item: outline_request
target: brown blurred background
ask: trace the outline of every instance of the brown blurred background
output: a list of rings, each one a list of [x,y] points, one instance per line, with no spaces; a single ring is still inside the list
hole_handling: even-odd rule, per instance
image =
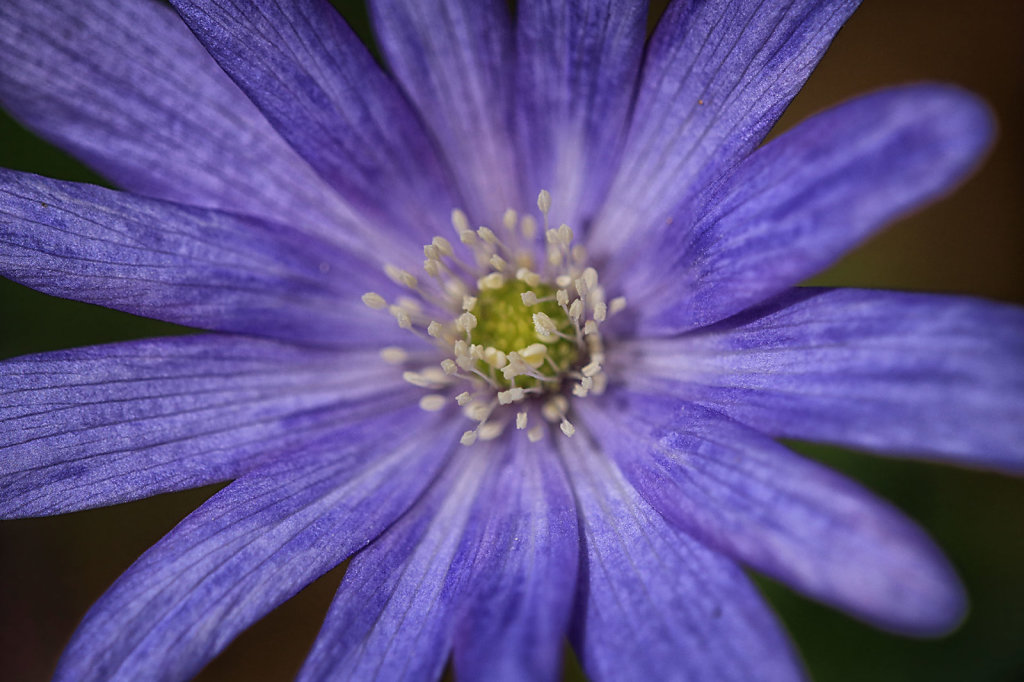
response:
[[[1024,304],[1024,196],[1022,192],[1022,84],[1024,4],[1013,0],[865,0],[779,125],[781,130],[840,100],[880,86],[920,80],[954,81],[980,94],[993,105],[1002,126],[997,146],[981,171],[952,196],[899,223],[817,279],[814,283],[960,292]],[[868,457],[831,448],[797,444],[797,448],[857,478],[897,504],[928,528],[959,569],[973,600],[968,620],[955,634],[941,640],[921,641],[888,636],[805,600],[766,580],[760,583],[800,647],[814,680],[824,681],[1024,680],[1024,480],[930,465]],[[41,681],[51,674],[60,651],[87,608],[136,557],[214,491],[214,487],[65,516],[0,523],[0,679]],[[172,332],[174,327],[44,296],[0,279],[0,357]],[[206,680],[277,680],[292,678],[316,633],[342,573],[336,569],[244,634],[200,676]],[[7,117],[0,117],[0,165],[71,180],[101,181],[80,165],[27,133]],[[364,9],[357,3],[336,3],[362,35],[367,36]],[[571,660],[566,675],[579,678]]]

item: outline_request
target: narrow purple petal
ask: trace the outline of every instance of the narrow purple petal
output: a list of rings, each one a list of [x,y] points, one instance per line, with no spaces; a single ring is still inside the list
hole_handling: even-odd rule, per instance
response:
[[[133,196],[93,186],[58,181],[0,169],[0,274],[45,293],[97,304],[153,318],[206,329],[246,333],[324,345],[368,345],[402,338],[396,326],[383,315],[369,310],[360,302],[361,293],[384,284],[382,275],[345,251],[281,225],[263,222],[256,219]]]
[[[670,525],[636,493],[609,458],[588,440],[583,428],[571,439],[561,441],[563,456],[576,497],[584,546],[572,642],[590,678],[598,682],[606,680],[672,680],[701,681],[794,680],[802,678],[799,663],[784,633],[752,585],[736,566]]]
[[[632,343],[618,349],[631,368],[625,375],[630,383],[705,404],[773,436],[831,442],[881,452],[894,452],[972,466],[1024,472],[1024,310],[1017,307],[960,297],[878,291],[799,289],[711,328],[667,340]]]
[[[47,515],[118,503],[172,490],[179,490],[230,479],[345,427],[364,416],[411,403],[417,397],[383,365],[376,352],[336,354],[247,338],[205,335],[146,340],[21,357],[0,364],[0,422],[0,516],[8,518]]]
[[[353,427],[344,437],[331,439],[230,484],[182,522],[122,575],[86,616],[64,654],[55,677],[59,680],[184,680],[194,675],[241,631],[378,535],[421,493],[455,443],[455,433],[433,432],[428,425],[438,419],[414,406]],[[403,434],[407,437],[382,438],[381,433]]]
[[[146,195],[269,218],[315,230],[332,223],[339,211],[337,198],[281,138],[210,57],[175,14],[160,3],[147,0],[7,0],[0,5],[0,103],[41,136],[65,148],[126,189]]]
[[[497,469],[479,496],[471,517],[478,535],[466,534],[462,553],[472,557],[463,614],[455,634],[454,667],[459,679],[517,682],[521,680],[559,680],[562,672],[561,655],[574,595],[579,545],[575,506],[566,476],[556,456],[547,444],[529,443],[521,432],[507,436],[516,442],[496,465]]]
[[[373,0],[369,7],[382,50],[394,74],[436,138],[458,183],[463,204],[473,221],[493,225],[498,224],[504,209],[521,204],[516,179],[512,110],[514,78],[513,38],[507,4],[502,0]]]
[[[684,214],[650,243],[650,267],[635,269],[626,294],[645,301],[638,332],[640,336],[670,334],[715,322],[780,292],[819,272],[884,224],[949,190],[970,171],[992,138],[992,122],[986,106],[970,94],[948,86],[920,85],[892,89],[864,96],[814,117],[751,155],[722,183],[707,192],[694,219]]]
[[[580,405],[586,424],[647,501],[668,520],[714,548],[815,598],[847,611],[878,626],[908,634],[934,635],[946,632],[961,620],[966,606],[964,593],[951,566],[924,532],[893,507],[847,479],[795,455],[768,438],[713,411],[668,397],[617,391],[598,409],[591,401]]]
[[[427,241],[446,225],[455,201],[445,182],[446,175],[429,138],[396,87],[375,63],[372,57],[327,0],[226,2],[222,0],[171,0],[183,18],[220,65],[257,106],[280,134],[334,187],[363,221],[364,237],[376,239],[405,234]],[[418,246],[415,240],[394,242],[398,250]]]
[[[518,148],[524,192],[535,194],[542,189],[549,190],[554,198],[550,218],[553,224],[566,223],[581,229],[603,200],[617,164],[638,75],[646,30],[647,0],[544,0],[518,4],[517,45],[517,118]]]
[[[459,446],[438,482],[393,526],[352,560],[311,652],[298,678],[302,682],[313,680],[438,680],[450,651],[460,596],[465,588],[469,558],[460,548],[476,526],[471,512],[484,481],[493,470],[493,458],[500,455],[502,443],[496,442],[471,448]]]
[[[437,679],[454,643],[456,674],[467,679],[556,679],[560,670],[560,651],[571,607],[578,545],[573,504],[564,473],[549,448],[526,443],[521,434],[512,434],[501,440],[458,451],[438,483],[393,527],[353,560],[299,679],[303,680],[348,679]]]
[[[836,33],[857,6],[860,0],[796,0],[786,3],[745,0],[709,0],[705,2],[673,1],[658,26],[646,54],[641,84],[620,169],[595,226],[593,246],[598,253],[610,253],[661,224],[677,207],[755,149],[807,78]]]

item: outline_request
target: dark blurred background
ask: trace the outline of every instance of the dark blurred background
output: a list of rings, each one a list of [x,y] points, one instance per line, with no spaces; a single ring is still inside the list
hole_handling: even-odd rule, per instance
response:
[[[952,196],[895,225],[818,278],[813,283],[965,293],[1024,304],[1024,196],[1021,191],[1024,40],[1024,3],[1007,0],[865,0],[778,126],[783,131],[813,113],[856,94],[885,85],[929,79],[956,82],[988,99],[1000,120],[1000,139],[983,168]],[[947,551],[971,593],[972,608],[963,626],[945,639],[915,640],[890,636],[812,603],[768,581],[758,581],[797,642],[813,678],[819,681],[999,681],[1024,680],[1024,479],[869,456],[826,447],[794,443],[796,448],[860,480],[919,520]],[[216,490],[216,486],[68,516],[0,523],[0,678],[19,681],[47,679],[74,627],[93,601],[142,552]],[[32,352],[176,332],[174,327],[91,306],[53,299],[0,279],[0,358]],[[293,677],[316,633],[342,572],[337,568],[245,633],[199,677],[206,680],[278,680]],[[0,114],[0,165],[70,180],[103,182],[86,169]],[[369,34],[362,4],[338,1],[339,7],[364,39]],[[566,665],[568,679],[582,679],[571,658]]]

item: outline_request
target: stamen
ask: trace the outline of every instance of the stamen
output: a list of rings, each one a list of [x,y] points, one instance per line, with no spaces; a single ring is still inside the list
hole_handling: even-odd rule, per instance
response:
[[[449,400],[445,396],[438,394],[429,394],[422,397],[419,402],[420,409],[430,412],[434,412],[442,410]]]
[[[503,227],[510,232],[514,232],[518,221],[518,216],[515,210],[510,208],[505,211],[503,215]]]
[[[412,295],[399,297],[392,303],[373,291],[362,295],[362,302],[373,310],[387,310],[400,325],[439,349],[442,355],[430,361],[396,346],[380,350],[383,361],[408,368],[402,375],[407,382],[430,391],[419,400],[424,411],[440,411],[452,399],[476,425],[459,439],[466,445],[495,438],[513,423],[534,443],[556,424],[563,435],[571,438],[577,429],[570,420],[570,401],[603,393],[607,386],[601,323],[626,307],[623,296],[607,301],[596,269],[587,265],[587,250],[574,242],[574,230],[566,223],[549,230],[551,194],[542,190],[536,199],[544,227],[533,215],[507,210],[502,214],[500,235],[486,225],[472,229],[467,214],[453,209],[450,220],[464,252],[460,258],[449,240],[438,235],[423,247],[425,279],[421,282],[411,273],[389,264],[384,273]],[[527,428],[530,410],[537,409],[544,421]],[[537,242],[540,228],[545,239]]]
[[[404,349],[393,346],[389,346],[380,350],[379,355],[386,363],[395,365],[404,363],[408,358],[408,353]]]
[[[550,210],[551,204],[551,194],[546,190],[541,190],[538,195],[537,204],[539,209],[546,220],[546,218]]]
[[[381,310],[387,307],[387,303],[385,299],[375,292],[368,292],[362,295],[362,302],[372,309]]]

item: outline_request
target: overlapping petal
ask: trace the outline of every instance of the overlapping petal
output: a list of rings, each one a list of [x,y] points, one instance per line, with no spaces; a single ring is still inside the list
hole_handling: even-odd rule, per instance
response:
[[[407,508],[429,482],[457,440],[450,429],[435,430],[437,415],[428,415],[414,405],[361,423],[340,434],[241,478],[213,496],[128,569],[87,614],[60,661],[56,680],[184,680],[195,674],[242,630],[371,540]],[[387,443],[381,444],[381,433],[393,434]]]
[[[756,148],[809,75],[838,30],[858,5],[860,0],[795,0],[786,3],[737,0],[711,0],[704,2],[675,1],[668,7],[648,47],[631,125],[618,173],[595,225],[593,247],[601,254],[612,253],[659,227],[678,207]]]
[[[194,327],[252,334],[331,346],[364,345],[405,339],[385,316],[365,308],[359,298],[362,292],[388,284],[381,274],[350,253],[288,227],[251,218],[138,197],[93,186],[58,181],[0,169],[0,274],[43,292]]]
[[[503,210],[521,205],[515,174],[516,162],[513,135],[514,64],[513,39],[507,4],[502,0],[373,0],[369,6],[382,50],[392,71],[439,143],[461,191],[462,207],[478,224],[499,225]]]
[[[991,141],[992,126],[987,107],[973,96],[950,86],[920,85],[887,90],[861,97],[812,118],[749,157],[722,183],[709,190],[699,202],[698,214],[681,214],[651,242],[644,268],[633,268],[625,285],[629,297],[645,301],[636,324],[638,335],[664,335],[715,322],[778,293],[827,267],[868,235],[900,215],[946,191],[965,176]]]
[[[835,443],[881,452],[896,452],[974,466],[1024,472],[1024,312],[1019,307],[951,296],[859,290],[797,289],[769,303],[707,329],[674,338],[631,343],[621,349],[631,365],[625,376],[631,385],[651,387],[710,406],[769,435]]]
[[[476,533],[465,535],[460,553],[471,561],[466,570],[468,585],[454,642],[454,668],[459,678],[515,682],[522,680],[560,680],[562,648],[574,595],[579,544],[574,501],[565,474],[549,444],[531,444],[521,432],[508,435],[513,444],[497,463],[486,486],[482,488],[471,514]]]
[[[951,567],[928,537],[900,512],[847,479],[795,455],[764,436],[713,411],[669,397],[617,391],[608,405],[580,404],[586,425],[647,501],[669,520],[710,546],[809,595],[846,610],[877,625],[908,634],[940,634],[955,625],[964,614],[964,593]]]
[[[597,682],[619,679],[709,681],[763,679],[777,681],[801,679],[800,665],[784,633],[751,584],[735,565],[671,526],[642,499],[598,446],[586,440],[582,428],[573,439],[560,441],[563,457],[575,493],[584,545],[572,641],[588,675]]]
[[[617,166],[638,75],[646,29],[647,0],[544,0],[519,3],[516,39],[516,119],[518,139],[517,151],[524,193],[534,195],[541,189],[548,189],[555,199],[550,216],[553,225],[565,223],[581,229],[600,205]]]
[[[406,406],[417,398],[373,351],[339,354],[238,337],[204,335],[129,342],[22,357],[0,364],[0,422],[0,516],[9,518],[54,514],[127,501],[162,492],[196,487],[233,478],[277,458],[288,457],[305,445],[380,411]]]
[[[125,189],[161,198],[268,218],[325,233],[343,214],[335,196],[269,125],[260,113],[226,76],[171,9],[151,0],[10,0],[0,5],[0,101],[9,111],[42,136],[72,152]]]
[[[183,18],[212,55],[280,133],[345,200],[362,219],[360,237],[378,245],[386,238],[392,251],[412,251],[446,226],[450,210],[458,203],[448,188],[447,176],[430,139],[400,92],[374,61],[371,55],[326,0],[283,2],[268,0],[238,3],[223,0],[171,0]]]
[[[431,680],[439,678],[450,651],[460,595],[465,588],[468,557],[460,554],[463,538],[472,532],[475,522],[470,513],[492,466],[491,457],[501,451],[501,444],[492,444],[484,449],[467,449],[456,444],[457,451],[442,476],[404,517],[352,560],[311,652],[299,676],[299,681],[349,679],[406,680]]]
[[[300,679],[435,679],[440,673],[454,641],[456,673],[469,679],[556,679],[560,669],[560,651],[571,604],[578,545],[574,510],[564,473],[545,447],[539,450],[525,443],[524,433],[515,438],[486,445],[481,449],[461,448],[442,477],[413,509],[351,564]]]

